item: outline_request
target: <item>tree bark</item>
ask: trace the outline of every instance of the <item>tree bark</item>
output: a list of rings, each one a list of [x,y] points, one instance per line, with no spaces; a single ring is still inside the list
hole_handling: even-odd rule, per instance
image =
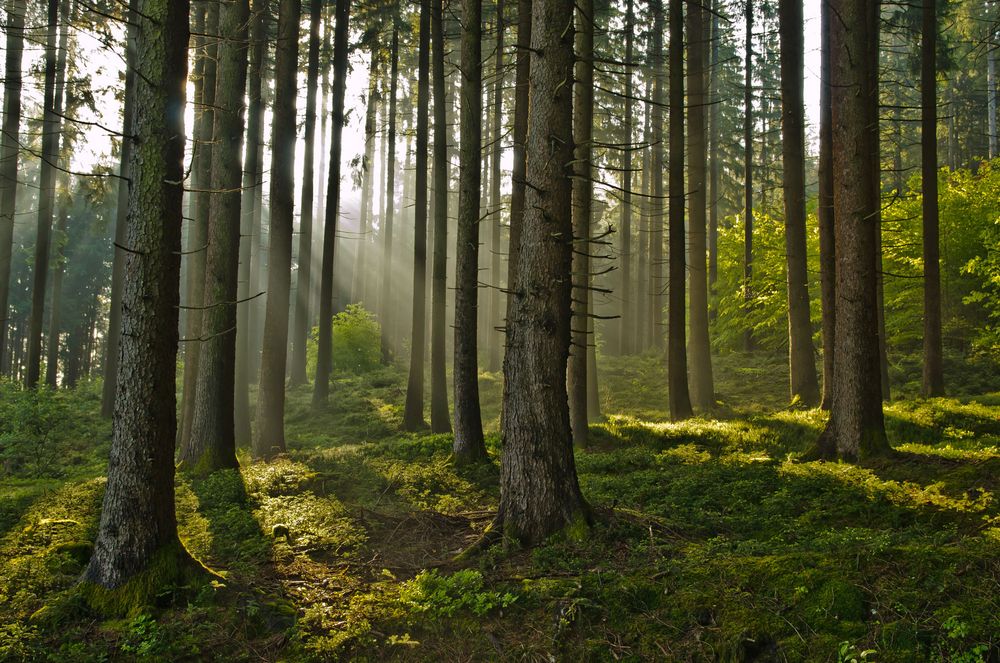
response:
[[[744,264],[744,276],[743,280],[745,315],[748,315],[753,302],[752,281],[753,271],[753,132],[752,80],[753,58],[752,42],[753,18],[753,0],[746,0],[745,12],[744,95]],[[750,327],[745,330],[743,337],[744,350],[750,353],[754,348],[754,340]]]
[[[650,225],[654,207],[650,197],[652,184],[650,174],[653,158],[651,113],[652,107],[648,100],[645,105],[643,137],[643,142],[648,146],[643,149],[642,173],[640,188],[642,196],[639,222],[637,284],[637,299],[635,332],[636,336],[636,351],[640,353],[645,352],[649,347],[650,294],[649,285],[650,263],[649,259],[650,249]]]
[[[197,474],[206,474],[220,469],[237,467],[234,414],[237,312],[236,308],[240,237],[242,163],[247,67],[247,28],[250,14],[248,0],[228,0],[220,3],[219,35],[225,46],[219,50],[214,119],[214,135],[218,143],[212,152],[212,197],[210,206],[204,294],[203,331],[205,338],[200,357],[190,444],[183,448],[179,460],[186,469]]]
[[[446,104],[444,60],[445,42],[442,22],[443,0],[432,0],[431,14],[433,46],[434,138],[434,233],[432,287],[431,344],[431,428],[433,433],[450,433],[451,427],[447,390],[446,359],[447,236],[448,230],[448,128],[446,114]]]
[[[779,0],[779,25],[781,53],[782,133],[783,194],[785,217],[785,237],[787,277],[790,398],[809,407],[817,406],[820,397],[812,338],[812,326],[810,318],[806,243],[805,156],[803,85],[804,54],[802,0]]]
[[[310,326],[310,288],[312,268],[312,233],[314,204],[316,111],[319,74],[319,55],[322,0],[310,0],[310,26],[307,61],[307,91],[304,130],[304,149],[299,228],[298,261],[294,315],[291,344],[290,375],[289,382],[291,386],[306,384],[308,380],[306,373],[306,349]]]
[[[316,375],[313,394],[313,408],[325,407],[328,400],[332,367],[332,324],[334,285],[333,281],[336,238],[340,204],[341,140],[344,121],[344,107],[348,64],[349,0],[337,0],[334,42],[334,76],[330,160],[327,188],[327,203],[325,214],[321,276]]]
[[[502,418],[501,493],[497,524],[505,536],[526,545],[536,544],[557,531],[566,530],[571,536],[582,537],[590,521],[590,511],[580,491],[575,468],[565,382],[570,337],[572,236],[571,202],[573,146],[572,125],[573,25],[573,0],[553,0],[533,4],[528,153],[539,156],[528,161],[526,199],[518,271],[508,327],[508,348],[505,360]]]
[[[515,61],[515,94],[512,131],[513,153],[509,238],[508,239],[508,264],[507,287],[509,291],[514,289],[518,263],[525,201],[526,151],[526,142],[528,127],[529,81],[531,26],[531,0],[518,0],[518,18],[517,49]],[[505,353],[507,344],[506,339],[506,320],[509,320],[512,298],[508,296],[506,302],[505,333]]]
[[[502,324],[503,310],[501,302],[501,244],[502,238],[501,163],[503,150],[502,137],[503,86],[504,82],[504,0],[496,0],[496,36],[493,100],[492,131],[492,152],[490,172],[490,196],[489,225],[491,237],[490,266],[490,281],[486,333],[489,339],[487,368],[491,373],[501,370],[502,354],[502,345],[499,341],[495,327]]]
[[[573,110],[573,139],[574,143],[572,193],[572,308],[571,335],[567,372],[568,404],[573,445],[584,448],[588,442],[588,429],[587,370],[590,276],[589,245],[593,186],[592,181],[593,176],[591,160],[594,101],[594,6],[592,0],[576,0],[576,56]]]
[[[367,299],[367,290],[368,254],[373,232],[372,192],[374,185],[374,174],[373,170],[375,143],[377,100],[378,60],[377,55],[378,47],[377,42],[372,45],[372,54],[369,67],[369,79],[365,118],[365,150],[362,161],[362,194],[360,206],[360,219],[358,244],[351,285],[351,299],[355,302],[365,303]]]
[[[823,359],[823,390],[821,408],[828,410],[832,407],[833,387],[835,382],[836,286],[836,251],[833,160],[833,133],[830,36],[831,25],[829,0],[821,0],[821,61],[818,187],[818,212],[822,317]]]
[[[634,23],[633,0],[627,0],[624,30],[625,41],[624,92],[625,117],[622,129],[625,135],[623,158],[620,247],[621,265],[621,284],[620,295],[622,303],[621,318],[619,322],[619,354],[627,355],[632,353],[634,344],[633,328],[636,322],[632,318],[632,268],[631,264],[632,198],[633,165],[632,160],[634,134],[633,93],[633,27]]]
[[[178,328],[178,297],[182,214],[184,138],[183,113],[187,72],[188,0],[138,0],[137,5],[137,52],[144,54],[137,61],[135,130],[136,138],[128,212],[120,360],[108,477],[94,552],[82,577],[81,590],[86,600],[101,613],[121,615],[133,613],[150,603],[166,588],[185,585],[206,571],[191,558],[178,538],[174,503],[175,381]]]
[[[7,11],[3,125],[0,141],[0,367],[5,366],[4,362],[10,353],[7,347],[8,329],[10,325],[8,314],[14,220],[16,209],[17,180],[20,139],[22,68],[25,15],[26,11],[25,0],[7,0],[6,7]]]
[[[279,0],[275,64],[275,92],[272,123],[272,157],[270,190],[269,251],[267,289],[268,295],[265,313],[263,347],[258,395],[257,429],[252,448],[254,457],[268,460],[285,450],[284,415],[291,258],[294,206],[294,158],[296,138],[296,75],[298,56],[298,32],[301,7],[300,0]]]
[[[837,266],[835,351],[837,362],[830,419],[819,443],[821,452],[854,461],[889,452],[881,401],[876,281],[876,239],[878,228],[879,194],[872,176],[872,160],[877,162],[876,141],[878,126],[877,66],[878,4],[862,0],[829,0],[831,13],[839,18],[830,24],[831,53],[856,53],[858,57],[833,59],[831,63],[831,82],[833,123],[832,138]]]
[[[398,27],[395,22],[398,18],[394,16],[394,20],[390,50],[390,62],[387,161],[388,165],[387,182],[385,190],[381,288],[379,299],[379,306],[381,318],[381,349],[383,363],[389,363],[394,352],[390,338],[394,323],[391,290],[392,279],[393,229],[396,202],[395,197],[397,163],[396,154],[398,49]]]
[[[688,5],[687,20],[688,42],[688,128],[687,141],[690,166],[688,171],[690,194],[689,227],[690,264],[690,339],[688,348],[691,366],[690,375],[690,393],[693,405],[703,410],[714,407],[715,402],[708,315],[709,303],[706,265],[707,257],[706,211],[708,206],[706,172],[706,145],[705,110],[706,106],[705,83],[706,77],[705,58],[708,48],[706,10],[698,3]]]
[[[664,351],[666,333],[663,318],[665,284],[663,278],[663,255],[664,205],[663,176],[665,172],[663,138],[665,95],[663,43],[664,20],[662,0],[651,0],[650,5],[653,16],[653,29],[651,51],[651,64],[653,72],[653,89],[651,135],[652,148],[650,175],[652,186],[649,211],[648,230],[649,263],[647,330],[648,346],[659,352]]]
[[[424,379],[426,315],[426,254],[427,232],[427,166],[428,128],[430,0],[421,0],[418,63],[415,195],[413,292],[410,365],[406,398],[403,417],[403,429],[409,431],[419,430],[426,426],[424,419]]]
[[[921,107],[922,185],[924,288],[923,346],[924,362],[922,376],[922,390],[925,397],[935,397],[944,395],[944,385],[942,361],[942,334],[937,166],[937,96],[936,92],[937,76],[936,55],[937,33],[936,0],[923,0],[922,18],[921,77],[922,102]]]
[[[709,116],[708,153],[710,196],[708,200],[709,208],[708,231],[708,279],[710,318],[714,320],[717,313],[715,299],[715,287],[718,271],[718,231],[720,192],[719,171],[719,107],[718,76],[720,34],[718,24],[717,0],[711,0],[711,19],[710,23],[711,39],[709,69],[709,83],[708,100],[710,104]]]

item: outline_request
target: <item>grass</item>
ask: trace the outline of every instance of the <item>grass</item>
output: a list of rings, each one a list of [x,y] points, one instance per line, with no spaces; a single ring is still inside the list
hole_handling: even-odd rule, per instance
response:
[[[87,558],[99,511],[108,432],[97,414],[94,385],[58,396],[59,402],[17,406],[54,409],[46,445],[66,462],[36,467],[14,462],[0,480],[0,660],[242,660],[251,661],[398,660],[957,661],[992,661],[1000,658],[1000,451],[1000,392],[927,400],[905,399],[886,406],[886,424],[897,456],[864,465],[797,461],[825,422],[820,411],[785,408],[785,367],[782,360],[728,355],[715,361],[720,408],[688,422],[670,423],[666,418],[663,365],[653,358],[601,358],[603,420],[591,426],[592,447],[576,452],[581,485],[599,520],[585,541],[556,540],[532,550],[490,549],[459,564],[454,556],[477,540],[496,513],[498,467],[456,468],[450,457],[451,436],[399,433],[405,375],[394,366],[337,378],[330,410],[315,414],[307,387],[290,391],[287,415],[289,454],[268,465],[241,458],[241,468],[194,481],[178,478],[177,508],[182,538],[190,551],[225,578],[194,593],[164,595],[161,605],[128,620],[100,621],[78,609],[38,612],[66,597]],[[496,462],[500,377],[487,374],[482,379],[489,446]]]

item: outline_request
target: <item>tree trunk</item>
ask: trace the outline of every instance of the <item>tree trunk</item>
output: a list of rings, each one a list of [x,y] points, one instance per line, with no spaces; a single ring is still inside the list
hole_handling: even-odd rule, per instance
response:
[[[937,71],[936,61],[937,23],[935,0],[923,0],[921,82],[922,99],[921,110],[922,182],[924,289],[923,349],[924,359],[922,379],[922,390],[925,397],[943,396],[944,392],[942,360],[942,335],[937,162],[937,101],[936,97]]]
[[[274,102],[268,76],[271,66],[271,57],[267,42],[270,30],[272,0],[261,0],[262,25],[258,25],[262,37],[254,40],[255,46],[260,43],[260,73],[261,79],[260,120],[256,136],[257,144],[256,164],[252,174],[254,185],[250,192],[253,198],[251,226],[251,248],[250,277],[251,291],[263,294],[252,301],[249,312],[248,339],[249,346],[247,372],[248,381],[252,384],[258,384],[262,354],[263,324],[267,298],[267,283],[268,243],[264,238],[267,232],[263,219],[264,174],[265,124],[264,119],[268,104]]]
[[[502,217],[501,190],[502,130],[504,67],[503,51],[504,47],[504,0],[496,0],[496,41],[493,97],[492,142],[489,225],[491,235],[489,304],[487,314],[486,334],[489,339],[487,368],[491,373],[501,370],[502,350],[495,327],[502,324],[503,310],[501,303],[501,265]]]
[[[752,85],[753,53],[752,47],[753,13],[753,0],[746,0],[745,22],[744,87],[744,195],[745,199],[744,216],[744,277],[743,282],[745,311],[743,316],[748,316],[753,302],[752,281],[753,269],[753,127]],[[743,337],[744,350],[750,353],[754,348],[754,340],[749,326],[745,331]]]
[[[426,263],[428,182],[427,171],[429,73],[429,52],[430,0],[421,0],[418,65],[416,149],[413,291],[410,365],[406,398],[403,417],[403,429],[409,431],[418,430],[426,426],[424,419],[424,378],[426,315]]]
[[[987,93],[988,115],[989,149],[989,158],[993,159],[1000,155],[998,148],[997,115],[997,84],[995,71],[996,69],[994,48],[987,48],[987,80],[988,88]]]
[[[341,139],[344,122],[344,107],[348,61],[349,0],[337,0],[334,42],[334,79],[330,158],[324,228],[320,296],[316,375],[313,394],[313,408],[325,407],[328,401],[330,376],[332,372],[332,325],[334,282],[334,262],[340,198]]]
[[[832,407],[833,389],[835,382],[836,286],[836,251],[833,160],[833,132],[830,35],[831,28],[829,0],[821,0],[821,62],[818,185],[818,211],[823,349],[823,390],[821,408],[828,410]]]
[[[642,175],[640,186],[642,201],[639,220],[636,325],[636,352],[645,352],[649,347],[650,292],[649,283],[650,263],[649,258],[650,250],[650,222],[654,207],[653,201],[650,197],[652,183],[650,173],[653,158],[651,113],[652,107],[648,100],[645,105],[644,119],[643,142],[648,146],[643,149]],[[662,115],[659,120],[662,124]]]
[[[351,287],[351,301],[365,303],[367,298],[368,253],[373,231],[372,193],[374,186],[374,174],[373,170],[375,145],[378,67],[378,46],[376,42],[372,48],[369,71],[369,82],[366,103],[365,126],[365,150],[362,162],[362,194],[360,206],[360,221],[358,242]]]
[[[502,418],[501,495],[497,523],[504,536],[530,546],[563,529],[576,538],[583,536],[591,515],[581,493],[576,474],[565,385],[566,367],[570,343],[572,243],[571,186],[573,151],[572,121],[573,37],[572,23],[574,4],[571,0],[553,0],[533,4],[528,153],[541,157],[528,160],[526,198],[518,271],[508,327],[508,349],[505,361]]]
[[[203,332],[206,338],[200,354],[191,439],[180,455],[182,466],[195,473],[206,474],[221,469],[238,467],[236,456],[234,412],[237,313],[236,306],[240,240],[242,159],[247,69],[247,27],[250,17],[248,0],[228,0],[220,5],[219,33],[226,46],[219,51],[214,119],[214,135],[218,143],[212,153],[213,195],[210,206],[203,321]]]
[[[710,102],[708,142],[709,183],[710,187],[708,231],[708,279],[710,318],[714,320],[717,313],[715,299],[715,287],[718,271],[718,228],[720,195],[719,174],[719,105],[718,76],[720,31],[718,25],[717,0],[711,0],[711,45],[710,49],[708,102]]]
[[[663,253],[664,205],[663,177],[665,172],[663,138],[665,95],[663,43],[664,21],[662,0],[651,0],[650,5],[653,16],[653,28],[651,52],[651,63],[653,71],[651,170],[650,175],[652,186],[648,225],[649,265],[647,331],[648,345],[660,353],[664,350],[665,328],[663,317],[665,284],[663,278]]]
[[[779,23],[781,50],[782,138],[783,187],[787,276],[790,397],[809,407],[817,405],[820,399],[812,337],[808,283],[806,233],[804,107],[803,102],[803,60],[804,54],[802,0],[779,0]]]
[[[877,4],[861,0],[829,0],[831,13],[839,18],[829,24],[831,52],[860,54],[853,58],[836,58],[831,61],[832,112],[835,119],[832,135],[837,265],[835,350],[837,361],[830,419],[819,443],[822,453],[852,460],[889,452],[881,401],[876,281],[876,237],[878,229],[879,194],[872,176],[872,161],[879,160],[875,150],[877,129]]]
[[[20,137],[23,40],[26,8],[24,0],[7,0],[7,31],[4,91],[4,103],[2,137],[0,141],[0,367],[4,366],[4,360],[11,354],[7,350],[7,335],[10,324],[8,312],[14,220],[16,211],[17,180]]]
[[[190,556],[178,538],[174,503],[175,381],[178,328],[178,297],[182,214],[184,138],[183,114],[175,111],[184,107],[188,36],[188,2],[184,0],[138,0],[136,9],[138,53],[136,84],[136,139],[127,225],[120,362],[107,483],[94,551],[82,578],[81,590],[86,601],[100,613],[119,615],[134,613],[151,602],[166,588],[184,586],[206,572]]]
[[[291,258],[294,208],[294,165],[296,137],[296,73],[298,58],[298,31],[301,7],[300,0],[279,0],[275,64],[275,92],[272,122],[272,157],[270,190],[269,251],[267,289],[268,295],[265,314],[263,347],[258,395],[257,429],[252,449],[255,458],[270,459],[285,450],[284,415]]]
[[[311,325],[310,320],[309,299],[312,268],[312,232],[314,204],[316,111],[319,74],[319,55],[322,0],[310,0],[310,25],[307,67],[307,90],[304,131],[304,152],[301,190],[297,280],[291,346],[290,386],[307,384],[306,366],[307,342]]]
[[[398,27],[395,22],[398,17],[394,17],[390,55],[390,61],[387,159],[388,165],[387,182],[385,190],[381,288],[379,299],[379,307],[381,319],[381,349],[383,363],[389,363],[394,352],[390,339],[394,322],[391,289],[392,280],[393,228],[396,201],[395,196],[397,163],[396,162],[396,137],[398,69]]]
[[[445,45],[442,21],[443,0],[431,0],[432,4],[434,115],[434,243],[432,283],[431,348],[431,430],[436,433],[450,433],[451,429],[448,401],[446,367],[446,331],[448,196],[448,128],[446,114],[446,103],[444,61]]]
[[[513,154],[509,237],[508,242],[508,264],[507,287],[508,291],[514,290],[525,202],[526,142],[528,127],[529,82],[531,24],[531,0],[518,0],[518,24],[515,79],[515,93],[512,136]],[[512,299],[509,295],[506,300],[505,335],[504,344],[506,353],[506,320],[509,320]]]
[[[625,35],[624,93],[625,115],[622,129],[625,135],[623,143],[623,157],[620,247],[621,265],[621,284],[620,295],[622,303],[621,318],[619,322],[619,353],[625,355],[632,354],[634,337],[632,330],[636,322],[632,318],[632,291],[633,283],[631,278],[632,188],[633,174],[632,170],[633,134],[633,56],[633,27],[634,23],[633,0],[627,0],[624,31]]]
[[[196,399],[198,368],[203,340],[203,315],[209,217],[212,198],[212,156],[215,148],[214,131],[216,72],[218,59],[219,7],[215,1],[201,0],[204,4],[204,35],[195,39],[196,48],[201,52],[201,95],[195,88],[195,125],[193,135],[194,142],[191,168],[194,192],[191,224],[188,231],[186,300],[187,320],[185,334],[183,382],[179,447],[183,456],[189,443]]]
[[[254,222],[257,217],[256,190],[261,187],[259,172],[261,167],[260,150],[263,137],[262,68],[267,37],[267,19],[269,0],[253,0],[249,54],[248,91],[248,113],[246,137],[246,157],[242,177],[241,219],[239,259],[240,265],[237,312],[237,325],[234,405],[235,441],[238,446],[248,445],[251,441],[249,393],[251,358],[251,312],[258,290],[253,264],[260,231],[259,225]]]
[[[482,126],[481,0],[462,0],[460,137],[460,163],[458,217],[456,236],[455,315],[454,357],[453,370],[455,407],[454,416],[454,452],[457,463],[481,462],[487,458],[482,429],[478,382],[477,317],[479,230],[479,198],[481,183],[479,160]],[[525,35],[519,29],[519,40]],[[519,10],[525,11],[523,1]]]
[[[689,352],[691,365],[690,382],[690,394],[694,405],[703,410],[715,406],[708,313],[709,304],[706,265],[707,256],[706,213],[708,203],[707,199],[705,125],[706,108],[705,85],[705,57],[708,47],[706,12],[701,5],[693,4],[688,7],[687,19],[688,41],[688,130],[687,141],[690,166],[688,173],[690,194],[689,229],[690,261],[690,333]]]
[[[44,107],[41,166],[39,172],[39,188],[37,229],[33,269],[31,304],[28,331],[28,357],[25,383],[28,388],[35,388],[39,383],[42,346],[42,332],[51,239],[51,230],[55,197],[55,180],[60,149],[62,101],[55,93],[60,59],[65,66],[65,59],[58,57],[59,0],[48,0],[47,23],[48,27],[45,50]]]
[[[571,337],[567,371],[568,404],[573,445],[584,448],[588,443],[587,370],[590,276],[589,250],[593,175],[591,160],[594,100],[594,8],[592,0],[576,0],[576,56],[573,110],[573,140],[576,148],[573,157],[572,206],[572,303]]]

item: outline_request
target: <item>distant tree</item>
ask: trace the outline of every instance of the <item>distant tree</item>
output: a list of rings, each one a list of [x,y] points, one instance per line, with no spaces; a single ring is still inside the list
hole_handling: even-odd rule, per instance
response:
[[[505,68],[504,61],[504,0],[496,0],[496,40],[494,52],[494,69],[492,107],[492,152],[490,160],[490,191],[489,228],[490,232],[489,251],[490,266],[489,270],[491,286],[488,291],[486,319],[487,323],[485,331],[489,341],[487,345],[487,369],[492,372],[500,370],[502,358],[502,346],[493,327],[502,324],[503,314],[501,307],[501,274],[502,234],[501,165],[503,149],[503,94]]]
[[[937,68],[936,60],[937,38],[936,0],[923,0],[921,46],[921,89],[922,203],[924,285],[923,352],[922,393],[928,397],[944,395],[944,384],[942,362],[942,331],[938,192],[937,173]]]
[[[395,214],[396,161],[397,109],[399,29],[394,15],[390,48],[389,94],[387,153],[387,179],[384,194],[384,208],[381,287],[379,298],[379,305],[381,320],[381,346],[383,362],[387,364],[393,352],[389,338],[393,324],[392,285],[393,226]]]
[[[818,178],[818,222],[819,230],[823,360],[823,389],[821,406],[828,411],[832,405],[835,369],[836,299],[836,248],[834,196],[832,95],[831,82],[830,7],[829,0],[821,0],[821,52],[820,109]]]
[[[627,0],[624,29],[625,47],[623,102],[625,106],[624,120],[622,130],[625,137],[623,143],[621,225],[620,240],[622,309],[619,324],[619,354],[631,354],[634,343],[634,334],[632,330],[635,324],[632,314],[633,287],[631,253],[632,215],[633,151],[634,115],[633,84],[634,0]]]
[[[650,5],[653,16],[650,59],[652,71],[651,134],[651,159],[649,171],[651,186],[651,195],[649,199],[648,241],[648,253],[646,258],[648,269],[646,332],[647,342],[642,348],[651,347],[658,351],[664,350],[665,328],[663,320],[665,284],[663,277],[663,254],[664,206],[663,176],[665,172],[663,138],[665,98],[665,67],[663,51],[664,13],[662,0],[651,0]]]
[[[743,151],[744,161],[744,281],[743,286],[744,306],[748,308],[752,305],[753,297],[752,289],[753,271],[753,229],[754,223],[753,190],[753,83],[752,75],[753,67],[753,0],[746,0],[745,4],[744,95]],[[743,334],[743,350],[750,351],[755,347],[752,332],[748,327]]]

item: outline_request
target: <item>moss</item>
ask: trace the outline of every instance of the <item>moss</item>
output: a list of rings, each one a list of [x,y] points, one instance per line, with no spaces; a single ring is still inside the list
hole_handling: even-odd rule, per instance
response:
[[[193,558],[179,540],[161,548],[153,557],[145,569],[127,580],[122,586],[109,588],[84,580],[77,585],[76,592],[90,610],[103,617],[135,617],[150,607],[158,604],[166,594],[195,590],[213,580],[217,581],[221,578]]]

